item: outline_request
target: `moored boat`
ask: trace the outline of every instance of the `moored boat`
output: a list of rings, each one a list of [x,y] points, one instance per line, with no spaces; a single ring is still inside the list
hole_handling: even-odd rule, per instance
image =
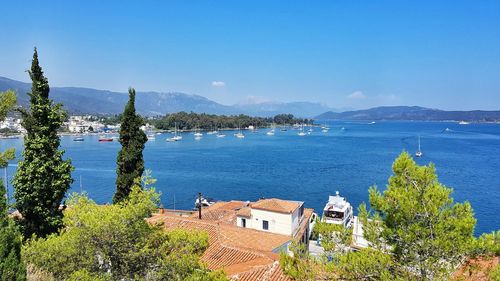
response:
[[[334,224],[341,225],[347,228],[351,226],[354,217],[352,205],[343,197],[340,196],[338,190],[335,196],[330,196],[328,201],[324,208],[323,212],[322,221],[328,223]]]

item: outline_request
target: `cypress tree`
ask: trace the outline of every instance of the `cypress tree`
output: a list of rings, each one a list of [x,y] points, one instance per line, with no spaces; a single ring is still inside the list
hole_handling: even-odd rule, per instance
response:
[[[140,129],[144,122],[142,118],[136,113],[135,106],[135,91],[133,88],[129,88],[129,100],[125,107],[120,128],[120,136],[119,140],[122,146],[117,158],[117,167],[116,192],[113,199],[114,204],[120,202],[128,197],[135,179],[142,176],[144,169],[143,151],[147,140],[146,134]]]
[[[59,150],[60,140],[57,132],[63,123],[66,115],[61,104],[54,104],[49,97],[49,86],[47,78],[43,74],[42,69],[39,64],[37,52],[35,47],[31,68],[28,72],[32,81],[32,87],[30,95],[30,110],[20,110],[23,119],[22,126],[26,129],[27,133],[24,138],[24,145],[23,160],[19,161],[17,171],[13,183],[15,190],[16,207],[23,217],[20,221],[25,237],[29,238],[33,234],[42,237],[55,232],[62,226],[62,211],[59,207],[72,182],[71,173],[73,167],[69,159],[63,161],[64,150]]]

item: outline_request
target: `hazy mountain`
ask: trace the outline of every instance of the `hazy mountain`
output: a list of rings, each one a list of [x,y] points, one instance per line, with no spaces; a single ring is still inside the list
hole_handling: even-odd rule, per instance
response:
[[[468,111],[447,111],[414,106],[385,106],[362,110],[347,111],[339,113],[329,111],[315,117],[315,119],[359,120],[412,120],[435,121],[444,121],[448,120],[461,121],[500,121],[500,111],[484,111],[480,110]]]
[[[232,106],[237,110],[246,114],[252,115],[265,116],[273,116],[277,114],[284,113],[290,113],[302,117],[312,117],[317,115],[322,112],[333,110],[325,105],[319,103],[307,102],[291,102],[287,103],[273,102],[262,102],[260,103],[239,104]]]
[[[177,112],[181,111],[217,114],[246,114],[258,116],[272,116],[279,113],[291,113],[299,117],[311,117],[331,109],[318,103],[302,102],[280,103],[271,103],[271,102],[248,104],[242,104],[231,106],[223,105],[198,95],[194,95],[179,93],[137,92],[136,99],[136,107],[139,112],[144,115],[162,115],[166,113]],[[70,113],[110,114],[121,113],[129,96],[125,93],[77,87],[51,87],[50,96],[57,102],[61,102]],[[18,100],[18,104],[26,107],[29,103],[29,97],[26,93],[30,91],[31,84],[18,81],[2,77],[0,77],[0,91],[4,91],[11,88],[17,92]]]

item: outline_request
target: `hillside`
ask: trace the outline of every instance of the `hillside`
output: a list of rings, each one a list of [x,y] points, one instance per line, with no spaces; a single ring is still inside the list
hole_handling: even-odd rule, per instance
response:
[[[325,120],[329,119],[346,120],[409,120],[432,121],[445,121],[449,120],[458,121],[486,122],[491,121],[500,121],[500,111],[484,111],[480,110],[468,111],[449,111],[413,106],[384,106],[363,110],[347,111],[339,113],[329,111],[315,117],[315,119]]]
[[[228,105],[224,105],[208,99],[202,96],[175,92],[168,93],[150,92],[142,92],[138,91],[136,97],[136,107],[139,112],[144,115],[162,115],[169,113],[184,111],[189,112],[216,114],[244,114],[267,117],[282,113],[290,113],[300,117],[311,117],[331,109],[318,103],[304,102],[293,102],[287,103],[271,102],[248,104]],[[116,114],[122,112],[128,97],[125,92],[116,92],[78,87],[51,87],[50,96],[57,102],[61,102],[68,111],[73,114],[87,113],[90,114]],[[4,91],[11,88],[17,92],[18,100],[18,104],[22,106],[28,106],[29,98],[26,93],[30,91],[31,84],[9,79],[4,77],[0,77],[0,91]]]

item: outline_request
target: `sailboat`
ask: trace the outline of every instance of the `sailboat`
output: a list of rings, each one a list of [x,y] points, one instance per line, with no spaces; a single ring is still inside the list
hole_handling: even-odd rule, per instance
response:
[[[416,157],[422,157],[423,155],[422,151],[421,153],[420,139],[420,135],[418,138],[418,149],[416,153],[415,154]]]
[[[177,134],[177,126],[175,122],[175,127],[174,136],[170,138],[167,138],[166,141],[169,142],[174,142],[182,140],[182,136],[178,135]]]
[[[196,130],[194,134],[195,137],[199,137],[203,136],[203,133],[201,133],[199,128],[197,129]]]
[[[300,136],[305,136],[306,134],[303,129],[303,125],[301,125],[300,132],[297,134]]]
[[[222,138],[226,136],[224,133],[220,132],[219,128],[216,132],[217,139],[218,138]]]
[[[275,130],[274,123],[271,127],[271,130],[266,133],[266,135],[270,136],[274,136],[275,134]]]
[[[239,132],[235,134],[234,135],[238,138],[245,138],[245,136],[242,132],[240,126],[239,128]]]

